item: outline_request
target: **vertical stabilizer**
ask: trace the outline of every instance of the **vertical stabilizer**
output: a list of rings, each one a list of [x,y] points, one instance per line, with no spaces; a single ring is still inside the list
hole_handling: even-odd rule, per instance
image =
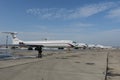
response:
[[[17,32],[1,32],[7,34],[11,34],[12,36],[12,40],[13,44],[18,44],[24,41],[21,41],[23,40],[18,39],[16,35],[17,35]]]

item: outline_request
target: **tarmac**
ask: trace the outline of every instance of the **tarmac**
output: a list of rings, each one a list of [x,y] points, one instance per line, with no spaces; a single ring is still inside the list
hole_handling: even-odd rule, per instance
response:
[[[11,51],[13,55],[26,56],[32,56],[34,57],[20,58],[4,60],[0,60],[0,80],[120,80],[120,57],[120,50],[116,49],[112,50],[94,49],[92,50],[79,50],[67,51],[63,50],[57,51],[58,50],[43,51],[43,58],[36,58],[35,56],[37,55],[37,51],[18,50],[15,50]]]

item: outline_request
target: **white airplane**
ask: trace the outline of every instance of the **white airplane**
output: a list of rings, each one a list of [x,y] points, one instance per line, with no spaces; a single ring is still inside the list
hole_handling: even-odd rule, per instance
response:
[[[111,49],[113,47],[111,46],[105,46],[98,44],[94,47],[104,49]]]
[[[71,48],[75,46],[76,44],[76,42],[69,40],[51,40],[37,41],[25,41],[18,39],[16,35],[17,35],[17,32],[1,32],[7,34],[11,34],[12,36],[12,41],[14,46],[28,46],[30,50],[31,49],[34,47],[36,48],[37,51],[38,49],[38,58],[40,56],[41,58],[42,54],[41,55],[42,52],[42,47],[46,47],[55,48],[63,49],[64,48]]]
[[[83,43],[77,43],[76,48],[77,49],[78,48],[85,49],[89,46],[87,44]]]
[[[95,45],[93,44],[88,44],[88,48],[91,49],[91,48],[95,48]]]
[[[25,46],[32,47],[30,48],[40,46],[54,48],[70,48],[75,46],[76,44],[76,42],[69,40],[50,40],[36,41],[25,41],[18,39],[16,35],[18,33],[16,32],[3,32],[1,33],[11,34],[12,35],[12,39],[13,45],[19,45],[23,46],[21,45]]]
[[[111,49],[113,47],[111,46],[106,46],[98,44],[97,45],[91,44],[89,44],[88,47],[90,49],[94,48],[103,49]]]

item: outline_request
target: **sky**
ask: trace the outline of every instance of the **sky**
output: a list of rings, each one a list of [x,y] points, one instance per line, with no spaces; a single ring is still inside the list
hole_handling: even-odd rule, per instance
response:
[[[49,40],[71,40],[76,41],[81,43],[94,44],[99,44],[113,46],[120,46],[120,36],[119,38],[120,32],[120,1],[118,0],[0,0],[0,32],[12,31],[13,32],[18,32],[17,36],[21,39],[26,41],[29,40],[42,40],[46,38]],[[5,43],[6,35],[0,33],[0,44]],[[9,41],[11,40],[11,36],[9,36]]]

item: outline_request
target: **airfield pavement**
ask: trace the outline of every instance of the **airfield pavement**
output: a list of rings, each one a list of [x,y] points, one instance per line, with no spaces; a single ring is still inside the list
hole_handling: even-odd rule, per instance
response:
[[[120,50],[115,49],[113,50],[106,50],[98,49],[95,49],[91,50],[80,50],[66,51],[62,50],[56,51],[58,50],[43,51],[43,58],[29,57],[31,58],[22,58],[6,60],[0,60],[0,80],[120,80]],[[18,50],[14,50],[12,51],[11,51],[13,55],[26,56],[37,56],[37,51]]]

